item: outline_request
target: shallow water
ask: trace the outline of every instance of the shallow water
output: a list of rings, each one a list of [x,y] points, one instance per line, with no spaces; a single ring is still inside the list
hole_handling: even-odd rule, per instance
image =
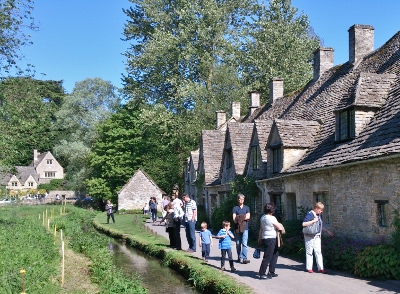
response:
[[[198,294],[200,293],[189,285],[184,278],[171,269],[167,267],[162,266],[159,259],[147,255],[138,250],[126,246],[119,241],[115,241],[109,244],[109,249],[113,252],[115,265],[122,269],[129,277],[133,275],[138,276],[142,281],[143,286],[148,289],[148,293],[153,294],[157,293],[170,294]]]

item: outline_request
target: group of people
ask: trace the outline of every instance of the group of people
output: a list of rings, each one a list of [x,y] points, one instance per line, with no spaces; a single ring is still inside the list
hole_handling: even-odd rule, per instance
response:
[[[214,238],[219,239],[219,248],[221,251],[221,270],[225,271],[225,262],[228,260],[231,272],[236,271],[232,254],[232,241],[236,242],[237,262],[244,264],[250,263],[248,256],[248,233],[249,227],[248,223],[250,219],[250,208],[244,204],[245,198],[244,194],[237,194],[238,205],[232,208],[232,218],[234,225],[234,232],[231,231],[231,221],[223,221],[222,227]],[[196,203],[186,192],[182,197],[183,202],[177,197],[167,202],[163,202],[165,212],[160,224],[165,221],[166,225],[166,229],[169,235],[170,247],[182,251],[180,232],[181,225],[184,225],[189,248],[184,251],[192,253],[196,251],[196,237],[195,226],[197,219],[197,207]],[[285,228],[277,219],[274,215],[275,207],[274,203],[266,203],[264,206],[264,213],[260,219],[260,227],[258,235],[258,242],[263,251],[263,255],[258,274],[259,279],[270,279],[279,275],[275,271],[279,253],[278,234],[285,234]],[[323,212],[324,206],[321,202],[317,202],[312,210],[307,213],[301,226],[306,227],[318,222],[318,233],[309,235],[305,233],[304,237],[306,252],[306,269],[308,273],[313,273],[313,254],[315,254],[319,274],[328,272],[324,269],[321,248],[321,234],[323,230],[330,235],[334,234],[328,230],[323,228],[321,214]],[[202,258],[206,263],[210,256],[210,247],[213,246],[213,236],[207,227],[207,223],[202,222],[198,245],[201,246]]]

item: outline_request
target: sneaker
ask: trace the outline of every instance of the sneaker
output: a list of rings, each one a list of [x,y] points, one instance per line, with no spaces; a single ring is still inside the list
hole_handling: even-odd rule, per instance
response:
[[[309,269],[311,270],[307,270],[308,273],[313,273],[313,270]]]
[[[243,263],[243,260],[239,258],[238,258],[237,262],[239,263]]]
[[[221,267],[221,271],[225,271],[225,268],[223,267]]]
[[[319,270],[318,273],[327,274],[327,271],[323,269],[321,270]]]
[[[268,275],[262,274],[264,275],[259,275],[259,279],[271,279],[271,277],[266,276]]]
[[[273,277],[278,277],[278,274],[274,273],[270,273],[272,272],[268,273],[268,276]]]
[[[242,262],[243,264],[247,264],[250,263],[250,260],[243,260]]]
[[[235,272],[236,270],[236,268],[232,267],[231,270],[231,272]]]

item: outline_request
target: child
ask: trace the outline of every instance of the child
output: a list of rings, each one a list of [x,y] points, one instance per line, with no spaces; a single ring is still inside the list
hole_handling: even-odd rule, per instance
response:
[[[231,248],[232,248],[231,242],[234,237],[233,233],[230,230],[230,222],[228,221],[223,221],[222,225],[223,227],[218,233],[216,237],[216,238],[220,239],[219,242],[219,249],[221,249],[221,270],[224,271],[225,269],[224,264],[225,266],[225,259],[227,253],[228,255],[229,263],[231,268],[231,272],[233,272],[237,270],[234,268],[232,256],[232,252]]]
[[[199,247],[203,248],[202,249],[202,259],[206,262],[208,262],[209,254],[210,256],[210,246],[212,246],[213,245],[212,236],[211,232],[207,229],[207,223],[203,222],[201,224],[201,229],[199,241]]]

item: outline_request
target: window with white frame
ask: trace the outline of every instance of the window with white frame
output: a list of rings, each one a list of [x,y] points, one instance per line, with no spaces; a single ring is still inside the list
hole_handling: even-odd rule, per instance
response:
[[[28,182],[28,186],[31,187],[35,186],[34,185],[34,183],[32,182]]]
[[[47,164],[51,165],[53,161],[52,159],[47,159]]]
[[[18,182],[11,182],[11,186],[15,187],[18,186]]]
[[[329,193],[326,191],[321,191],[323,192],[318,192],[314,193],[314,203],[319,202],[321,202],[323,205],[324,203],[324,209],[322,213],[322,219],[325,224],[330,224],[330,200]]]
[[[56,173],[54,172],[45,172],[45,178],[54,178]]]

